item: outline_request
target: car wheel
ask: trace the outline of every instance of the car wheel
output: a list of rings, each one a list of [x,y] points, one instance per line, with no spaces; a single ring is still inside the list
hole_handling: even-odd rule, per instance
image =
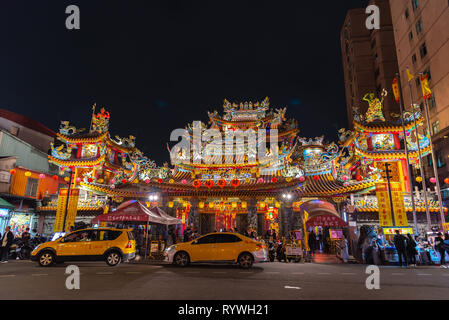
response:
[[[116,266],[120,263],[122,259],[120,253],[119,253],[116,251],[110,251],[112,252],[107,253],[106,258],[106,263],[110,266]]]
[[[238,263],[241,268],[248,269],[252,267],[253,261],[254,260],[251,254],[247,253],[244,253],[240,255],[238,259]]]
[[[40,254],[39,253],[38,262],[41,267],[48,267],[52,265],[55,261],[55,256],[52,252],[48,251],[45,251]]]
[[[189,255],[185,252],[177,252],[174,258],[174,264],[181,267],[185,267],[189,265],[190,261]]]

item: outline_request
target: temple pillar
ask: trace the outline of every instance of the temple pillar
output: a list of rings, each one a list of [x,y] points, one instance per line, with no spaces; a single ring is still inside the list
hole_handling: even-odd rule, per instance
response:
[[[248,228],[252,227],[256,233],[257,234],[258,225],[257,220],[257,200],[255,199],[251,199],[248,203],[248,207],[247,222]]]
[[[198,204],[199,202],[197,198],[193,198],[190,200],[191,206],[190,211],[188,219],[188,226],[193,226],[193,228],[197,231],[199,231],[200,226],[199,219],[199,211]]]

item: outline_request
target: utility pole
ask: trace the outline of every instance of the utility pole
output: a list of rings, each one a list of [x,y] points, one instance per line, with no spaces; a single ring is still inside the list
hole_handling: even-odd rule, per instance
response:
[[[391,176],[390,177],[391,170],[389,169],[390,165],[389,163],[385,163],[385,174],[387,181],[387,185],[389,196],[391,211],[393,226],[396,226],[394,214],[394,209],[392,197],[390,182]]]

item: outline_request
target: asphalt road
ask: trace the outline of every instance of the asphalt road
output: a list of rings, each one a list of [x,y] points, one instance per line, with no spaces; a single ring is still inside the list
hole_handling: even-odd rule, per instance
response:
[[[14,261],[0,265],[0,299],[141,299],[158,299],[181,300],[187,299],[212,300],[242,300],[259,299],[263,300],[342,299],[368,300],[373,299],[447,299],[449,295],[449,269],[441,269],[437,267],[422,267],[407,269],[395,267],[380,267],[380,290],[368,290],[364,284],[368,276],[365,272],[367,266],[357,265],[296,263],[269,263],[257,264],[250,270],[242,270],[235,266],[219,265],[196,265],[185,268],[180,268],[169,265],[122,264],[116,267],[109,267],[103,262],[90,263],[84,262],[75,264],[80,268],[80,290],[69,290],[65,288],[66,276],[65,271],[68,264],[59,265],[49,268],[42,268],[30,261]]]

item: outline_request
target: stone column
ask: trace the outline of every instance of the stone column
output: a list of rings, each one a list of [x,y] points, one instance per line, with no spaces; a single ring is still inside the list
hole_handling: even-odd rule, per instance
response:
[[[257,200],[255,199],[250,199],[248,203],[248,209],[247,220],[248,228],[252,227],[257,235],[258,230],[257,232]]]
[[[190,200],[191,206],[190,211],[188,219],[188,226],[194,225],[192,226],[199,232],[200,225],[199,220],[199,213],[198,204],[199,202],[197,198],[193,198]]]

